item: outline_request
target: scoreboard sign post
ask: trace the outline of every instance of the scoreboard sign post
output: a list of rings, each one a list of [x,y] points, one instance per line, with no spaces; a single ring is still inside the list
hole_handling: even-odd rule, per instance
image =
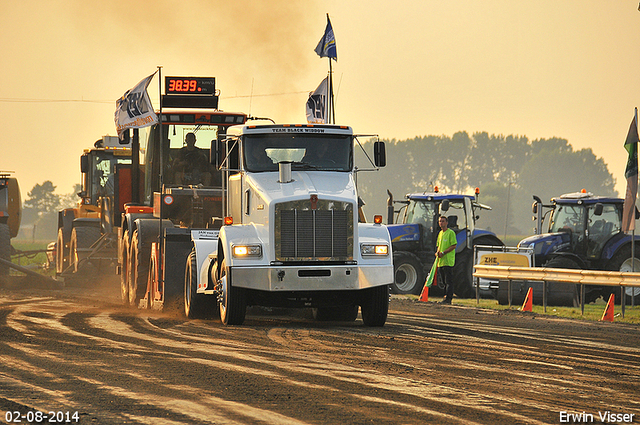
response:
[[[209,108],[218,109],[218,99],[215,88],[215,77],[165,77],[165,95],[162,96],[163,107],[188,108]]]

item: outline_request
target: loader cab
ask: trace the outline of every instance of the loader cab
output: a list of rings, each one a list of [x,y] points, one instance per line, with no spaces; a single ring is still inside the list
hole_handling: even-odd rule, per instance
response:
[[[549,233],[554,234],[559,233],[565,235],[569,242],[567,250],[587,259],[596,260],[600,259],[604,248],[608,241],[621,232],[622,209],[623,201],[615,198],[594,197],[590,194],[568,194],[552,200],[555,205],[549,223]]]
[[[220,188],[222,183],[220,173],[215,165],[224,154],[220,150],[220,141],[225,137],[227,126],[244,123],[247,118],[245,114],[235,113],[231,114],[218,111],[176,110],[168,110],[162,113],[162,124],[157,124],[140,130],[140,161],[144,184],[142,203],[153,206],[153,193],[161,191],[161,186],[170,187],[205,187]],[[192,150],[188,145],[187,139],[196,138]]]
[[[410,224],[416,224],[420,225],[422,236],[421,240],[428,244],[424,249],[433,249],[436,243],[437,236],[440,230],[438,220],[441,215],[447,216],[448,220],[448,226],[457,234],[464,231],[470,234],[473,230],[474,226],[471,197],[460,195],[445,195],[433,193],[407,195],[408,203],[404,211],[404,216],[401,223]],[[460,240],[465,239],[461,237]]]
[[[101,198],[113,198],[115,191],[115,176],[117,167],[123,165],[130,166],[131,162],[131,150],[127,148],[102,148],[98,149],[85,150],[81,157],[82,191],[77,195],[82,198],[84,203],[98,206]]]

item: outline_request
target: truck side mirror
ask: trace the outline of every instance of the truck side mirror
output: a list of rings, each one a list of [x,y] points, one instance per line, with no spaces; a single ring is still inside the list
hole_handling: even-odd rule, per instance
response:
[[[532,212],[534,215],[537,214],[538,204],[539,203],[535,202],[532,205]]]
[[[444,199],[440,205],[440,209],[443,213],[444,212],[448,211],[450,204],[448,199]]]
[[[384,142],[383,142],[378,141],[374,143],[374,162],[377,167],[382,167],[386,166],[386,153],[385,146]]]
[[[87,155],[82,155],[80,158],[80,165],[81,173],[87,173],[89,170],[89,165],[90,167],[89,160],[89,156]]]
[[[599,216],[601,216],[603,212],[603,204],[601,203],[597,203],[595,206],[594,211],[594,215]]]

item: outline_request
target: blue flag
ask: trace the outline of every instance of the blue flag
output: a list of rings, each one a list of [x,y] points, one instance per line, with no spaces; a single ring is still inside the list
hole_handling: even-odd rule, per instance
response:
[[[328,57],[333,59],[337,61],[337,51],[335,38],[331,23],[329,19],[329,15],[327,13],[327,25],[323,36],[320,40],[316,48],[315,47],[315,52],[321,57]]]

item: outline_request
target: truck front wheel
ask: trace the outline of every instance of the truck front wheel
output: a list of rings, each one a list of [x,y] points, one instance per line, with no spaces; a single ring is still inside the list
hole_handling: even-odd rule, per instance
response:
[[[398,252],[393,255],[394,273],[394,282],[391,287],[391,292],[398,294],[420,294],[425,282],[425,277],[422,265],[417,256],[408,252]]]
[[[241,288],[233,286],[230,278],[229,271],[226,265],[226,260],[223,258],[220,268],[220,283],[222,288],[219,303],[220,318],[223,324],[228,325],[241,325],[244,321],[246,313],[246,294],[244,288]]]
[[[384,326],[388,315],[389,299],[389,285],[383,285],[364,290],[363,299],[361,303],[361,312],[364,325],[370,327],[380,327]]]

